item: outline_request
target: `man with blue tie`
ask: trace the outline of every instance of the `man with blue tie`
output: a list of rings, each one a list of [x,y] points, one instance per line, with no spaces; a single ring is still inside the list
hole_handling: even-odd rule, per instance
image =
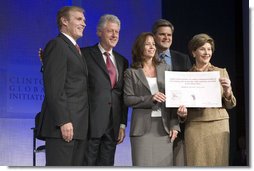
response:
[[[160,55],[159,56],[161,59],[162,60],[170,66],[171,66],[170,68],[172,69],[172,63],[171,55],[169,49],[168,49],[164,52],[160,52]]]
[[[173,39],[174,26],[168,21],[164,19],[158,19],[154,24],[152,28],[152,31],[155,36],[156,46],[158,50],[160,58],[165,58],[161,60],[164,60],[167,64],[171,65],[173,71],[186,71],[190,69],[191,65],[190,59],[189,56],[180,52],[176,51],[170,49]]]
[[[170,67],[172,71],[187,71],[191,68],[191,64],[189,56],[177,51],[171,50],[170,48],[172,43],[173,37],[174,27],[168,20],[162,19],[158,19],[154,24],[152,28],[152,31],[155,36],[155,41],[157,49],[159,53],[159,56],[163,62],[167,63]],[[184,166],[185,164],[184,152],[183,145],[183,137],[184,125],[181,124],[181,134],[179,131],[178,136],[178,137],[174,142],[174,165],[179,166]]]

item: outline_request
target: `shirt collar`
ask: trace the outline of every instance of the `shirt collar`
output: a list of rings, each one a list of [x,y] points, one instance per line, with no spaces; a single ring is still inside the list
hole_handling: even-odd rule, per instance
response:
[[[160,56],[163,54],[165,54],[166,57],[171,57],[170,50],[168,48],[166,51],[162,52],[159,53],[159,57]]]
[[[103,53],[107,51],[102,47],[100,43],[99,42],[98,46],[102,54],[105,54]],[[111,57],[112,55],[112,48],[111,50],[106,52],[110,53]]]
[[[65,33],[61,32],[63,34],[74,44],[74,46],[77,44],[75,40],[70,36]]]

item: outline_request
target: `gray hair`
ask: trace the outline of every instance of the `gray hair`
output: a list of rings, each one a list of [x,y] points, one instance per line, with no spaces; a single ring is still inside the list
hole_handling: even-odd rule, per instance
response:
[[[115,23],[119,25],[119,29],[121,27],[121,23],[118,17],[114,15],[108,14],[104,14],[106,15],[101,16],[98,23],[97,28],[97,32],[100,31],[106,26],[107,22],[110,22]]]

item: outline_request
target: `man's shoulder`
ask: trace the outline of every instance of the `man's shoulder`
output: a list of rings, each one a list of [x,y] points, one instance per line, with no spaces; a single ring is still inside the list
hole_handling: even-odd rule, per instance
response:
[[[48,49],[52,49],[53,48],[55,50],[59,48],[61,48],[65,45],[63,44],[67,44],[59,37],[54,37],[56,38],[51,39],[47,42],[45,47],[44,50],[44,51]]]
[[[54,37],[56,38],[53,38],[49,40],[48,40],[47,44],[54,44],[58,42],[59,41],[60,41],[58,37]]]
[[[126,57],[118,52],[114,50],[113,49],[113,53],[115,56],[116,57],[123,60],[124,61],[128,61]]]
[[[50,39],[47,43],[47,45],[52,44],[58,45],[62,44],[66,44],[66,43],[63,38],[59,35],[57,37]]]
[[[85,50],[89,49],[92,49],[98,47],[98,44],[94,44],[96,45],[93,45],[81,47],[81,49],[87,49]]]
[[[84,54],[85,53],[93,51],[99,51],[98,45],[96,43],[95,45],[82,47],[81,50]]]
[[[188,55],[184,53],[174,50],[170,50],[172,56],[176,55],[177,56],[188,57]]]

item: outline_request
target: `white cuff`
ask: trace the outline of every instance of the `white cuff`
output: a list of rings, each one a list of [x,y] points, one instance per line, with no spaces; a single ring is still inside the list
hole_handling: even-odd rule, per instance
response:
[[[125,124],[120,124],[120,128],[125,129],[126,128]]]

